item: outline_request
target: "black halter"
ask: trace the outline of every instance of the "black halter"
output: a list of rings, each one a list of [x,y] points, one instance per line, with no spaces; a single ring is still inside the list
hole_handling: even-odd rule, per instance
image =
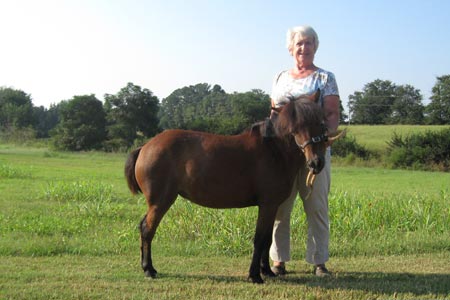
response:
[[[300,147],[303,151],[308,145],[313,144],[314,144],[322,142],[326,142],[328,141],[328,137],[326,133],[325,133],[318,136],[313,137],[309,140],[304,142]]]
[[[323,123],[322,125],[324,134],[323,132],[321,135],[315,136],[308,140],[303,143],[304,144],[299,145],[299,146],[303,152],[307,146],[312,144],[316,144],[322,142],[326,142],[328,141],[327,128]]]

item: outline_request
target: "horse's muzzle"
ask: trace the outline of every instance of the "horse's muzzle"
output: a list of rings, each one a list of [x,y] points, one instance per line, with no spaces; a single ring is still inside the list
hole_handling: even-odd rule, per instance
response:
[[[309,169],[313,174],[317,174],[321,172],[325,164],[325,160],[323,156],[315,156],[314,158],[307,161],[307,164]]]

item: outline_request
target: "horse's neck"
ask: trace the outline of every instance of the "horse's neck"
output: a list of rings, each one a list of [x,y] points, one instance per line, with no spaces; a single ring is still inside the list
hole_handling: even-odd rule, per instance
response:
[[[299,148],[295,142],[293,136],[289,136],[289,137],[285,142],[285,151],[287,160],[292,163],[298,168],[297,163],[298,165],[301,161],[301,157],[304,157],[304,155]]]
[[[293,139],[289,138],[272,137],[274,138],[266,139],[263,143],[264,145],[275,159],[278,165],[284,165],[286,169],[293,170],[293,172],[298,172],[304,157],[300,150]]]
[[[292,169],[297,172],[301,165],[303,155],[298,147],[295,142],[294,138],[290,135],[283,137],[278,136],[275,131],[276,127],[272,124],[268,124],[267,120],[254,124],[250,129],[250,135],[257,139],[261,139],[263,146],[267,148],[271,156],[276,159],[277,163],[284,165],[286,169]],[[267,126],[272,126],[271,130],[273,130],[271,136],[267,136]]]

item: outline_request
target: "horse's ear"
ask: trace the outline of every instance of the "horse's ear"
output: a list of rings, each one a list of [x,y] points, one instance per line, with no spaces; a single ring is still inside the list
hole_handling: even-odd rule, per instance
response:
[[[271,109],[272,110],[278,113],[280,113],[282,109],[282,107],[276,107],[272,106]]]
[[[250,135],[253,136],[258,136],[263,134],[261,134],[262,126],[261,127],[262,123],[262,122],[259,123],[255,124],[254,124],[251,126],[250,131]]]
[[[318,89],[312,94],[307,96],[307,98],[313,102],[318,102],[320,97],[320,89]]]

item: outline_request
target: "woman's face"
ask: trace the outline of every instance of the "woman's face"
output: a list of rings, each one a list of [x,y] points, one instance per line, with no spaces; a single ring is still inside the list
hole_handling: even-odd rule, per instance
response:
[[[314,39],[311,37],[297,37],[293,46],[291,54],[292,54],[295,60],[297,65],[299,64],[303,65],[308,66],[313,64],[315,52]]]

